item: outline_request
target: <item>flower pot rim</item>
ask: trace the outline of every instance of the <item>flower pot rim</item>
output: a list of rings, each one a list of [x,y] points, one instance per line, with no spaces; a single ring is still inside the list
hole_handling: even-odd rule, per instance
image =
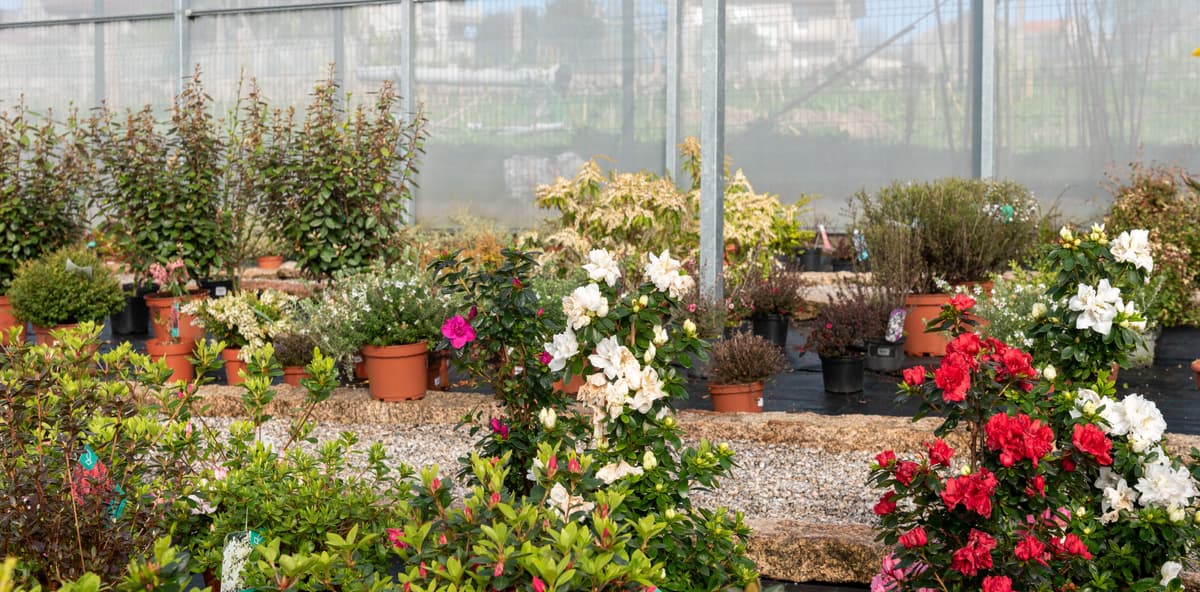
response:
[[[202,289],[189,290],[187,294],[180,296],[176,296],[159,292],[144,295],[143,298],[149,303],[153,301],[160,302],[166,302],[178,299],[182,300],[192,298],[190,299],[206,297],[209,293]]]
[[[390,357],[403,357],[417,355],[421,353],[428,353],[428,342],[417,342],[415,343],[380,346],[370,345],[363,345],[361,348],[362,355],[379,358]],[[416,351],[419,347],[421,351]]]
[[[173,350],[185,349],[185,353],[190,353],[194,346],[194,343],[183,341],[175,343],[153,339],[145,341],[145,344],[148,354],[153,355],[149,350],[153,348],[158,350],[159,354],[164,355],[178,355],[178,352]]]
[[[710,392],[716,389],[737,392],[739,391],[733,389],[750,390],[765,386],[765,381],[754,381],[756,382],[742,383],[719,384],[709,383],[708,386]]]

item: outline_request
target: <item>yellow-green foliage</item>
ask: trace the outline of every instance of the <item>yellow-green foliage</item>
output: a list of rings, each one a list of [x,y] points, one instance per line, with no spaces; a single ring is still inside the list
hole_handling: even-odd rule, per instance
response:
[[[584,164],[573,179],[559,178],[552,184],[539,187],[536,193],[536,203],[540,208],[557,210],[558,216],[548,220],[549,230],[539,241],[562,262],[581,262],[589,249],[606,248],[619,260],[629,260],[643,253],[668,250],[681,259],[697,259],[699,239],[699,142],[689,137],[680,148],[692,181],[690,189],[680,189],[671,178],[643,171],[637,173],[603,172],[595,159]],[[803,197],[793,205],[782,205],[776,195],[756,192],[740,169],[730,174],[726,169],[724,235],[727,264],[736,267],[755,259],[762,260],[772,257],[777,232],[795,232],[796,228],[780,221],[794,222],[810,199]]]

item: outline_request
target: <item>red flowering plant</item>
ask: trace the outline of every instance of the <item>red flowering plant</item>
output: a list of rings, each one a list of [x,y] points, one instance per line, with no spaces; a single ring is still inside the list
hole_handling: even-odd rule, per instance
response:
[[[1190,509],[1187,520],[1170,520],[1164,502],[1140,511],[1097,485],[1097,479],[1112,478],[1125,441],[1114,443],[1112,426],[1093,405],[1085,409],[1076,404],[1077,395],[1065,389],[1052,390],[1033,368],[1031,354],[975,332],[971,298],[965,296],[947,305],[929,328],[947,330],[952,336],[946,355],[935,368],[913,367],[904,371],[901,397],[916,397],[922,402],[917,416],[938,415],[945,418],[919,458],[901,458],[891,451],[880,452],[872,466],[871,483],[885,491],[873,508],[880,521],[878,539],[894,548],[872,584],[872,590],[1063,590],[1085,585],[1095,590],[1180,589],[1178,560],[1194,537]],[[1183,492],[1191,485],[1178,478],[1172,486],[1148,481],[1138,484],[1156,499],[1163,497],[1187,507],[1191,499]],[[1106,496],[1126,510],[1129,521],[1100,520]],[[1137,537],[1164,537],[1134,545]],[[1100,389],[1111,393],[1111,383],[1101,382]]]

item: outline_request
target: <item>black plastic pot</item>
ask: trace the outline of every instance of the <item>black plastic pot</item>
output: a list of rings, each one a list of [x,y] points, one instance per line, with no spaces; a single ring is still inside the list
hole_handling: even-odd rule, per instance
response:
[[[823,271],[823,265],[822,248],[813,247],[807,250],[801,255],[801,263],[805,271]]]
[[[144,335],[149,332],[149,312],[144,297],[157,291],[157,286],[138,287],[133,293],[127,292],[132,288],[132,284],[124,287],[126,291],[126,303],[124,309],[110,317],[111,327],[114,336],[125,336]]]
[[[821,358],[822,371],[825,390],[832,393],[845,394],[863,392],[865,368],[865,356],[857,357]]]
[[[848,259],[832,259],[831,266],[832,270],[836,272],[846,272],[853,271],[853,262]]]
[[[789,323],[790,320],[788,315],[776,314],[771,314],[760,316],[752,317],[751,321],[753,334],[759,336],[781,348],[785,348],[787,340]]]
[[[232,293],[233,289],[233,280],[224,279],[220,280],[206,279],[198,280],[198,285],[203,289],[209,292],[210,298],[220,298]]]
[[[865,362],[866,369],[877,372],[885,372],[889,373],[901,370],[905,363],[906,359],[903,351],[904,339],[894,343],[881,339],[866,340],[867,348],[867,356]]]

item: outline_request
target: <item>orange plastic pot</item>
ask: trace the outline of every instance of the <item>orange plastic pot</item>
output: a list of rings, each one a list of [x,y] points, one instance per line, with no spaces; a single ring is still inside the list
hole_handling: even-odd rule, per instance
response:
[[[572,376],[570,381],[564,383],[560,380],[553,383],[554,390],[562,392],[569,395],[574,395],[578,394],[579,389],[583,386],[586,381],[586,377],[582,374]]]
[[[310,377],[304,366],[288,366],[283,369],[283,380],[285,384],[298,387],[301,386],[299,381]]]
[[[4,345],[8,345],[8,334],[12,328],[24,325],[15,316],[14,310],[7,296],[0,296],[0,344]]]
[[[1197,389],[1200,389],[1200,359],[1196,359],[1191,363],[1190,367],[1192,371],[1196,373],[1196,385]]]
[[[265,270],[271,270],[278,269],[282,265],[284,258],[278,255],[271,256],[256,257],[256,262],[258,267]]]
[[[926,333],[925,329],[927,320],[936,318],[940,313],[942,307],[950,301],[950,295],[944,294],[914,294],[908,296],[906,303],[907,315],[905,319],[904,329],[906,336],[904,349],[906,354],[913,357],[924,356],[944,356],[948,341],[941,333]]]
[[[241,348],[225,348],[221,353],[224,364],[227,384],[231,386],[241,385],[244,381],[244,377],[240,374],[245,371],[247,367],[245,362],[239,358],[241,352]]]
[[[207,297],[207,292],[199,291],[182,297],[165,296],[154,294],[145,296],[145,301],[150,313],[153,334],[155,338],[160,341],[172,340],[170,334],[172,310],[176,304],[182,306],[190,301]],[[204,337],[204,328],[193,324],[194,316],[179,312],[178,323],[179,336],[178,340],[182,342],[196,342]]]
[[[48,328],[34,325],[35,342],[40,345],[52,345],[56,343],[51,334],[52,331],[76,328],[79,324],[62,324]]]
[[[420,343],[388,346],[363,346],[362,354],[365,361],[368,389],[373,398],[385,401],[399,401],[421,399],[426,395],[428,368],[428,346],[424,341]]]
[[[192,353],[194,344],[190,342],[184,342],[174,343],[157,341],[152,339],[146,343],[146,352],[153,360],[163,360],[172,371],[169,381],[190,381],[195,377],[194,367],[189,358]]]
[[[714,412],[734,412],[761,413],[764,389],[764,384],[760,382],[745,384],[721,385],[712,384],[708,385]]]

